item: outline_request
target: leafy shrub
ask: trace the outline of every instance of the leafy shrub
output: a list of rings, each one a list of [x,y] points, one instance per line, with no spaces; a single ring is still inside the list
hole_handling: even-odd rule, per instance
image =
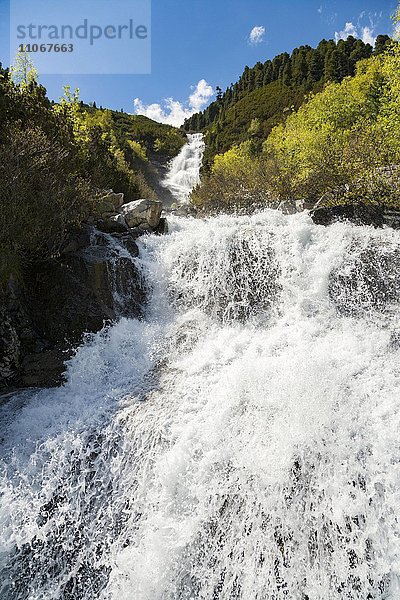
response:
[[[264,205],[270,203],[271,199],[264,162],[255,156],[251,141],[234,146],[228,152],[215,156],[211,174],[204,176],[202,185],[195,189],[190,200],[197,208],[212,211],[232,211],[252,205]]]
[[[75,227],[90,214],[93,208],[91,203],[92,191],[90,184],[79,171],[79,152],[69,123],[55,114],[45,94],[45,90],[33,81],[23,85],[15,85],[6,73],[0,76],[0,108],[3,116],[0,127],[0,247],[3,258],[0,275],[0,281],[4,281],[12,272],[16,273],[20,264],[39,259],[45,259],[57,253],[69,230]]]
[[[129,146],[132,150],[134,156],[147,163],[148,159],[146,152],[146,150],[139,142],[132,140],[128,139],[127,142]]]
[[[285,123],[275,128],[264,145],[265,159],[276,163],[278,175],[271,176],[271,188],[276,195],[283,197],[307,198],[315,201],[327,192],[337,193],[343,189],[342,197],[353,199],[368,191],[371,198],[376,192],[379,201],[378,192],[384,183],[381,176],[383,167],[399,164],[400,160],[399,150],[400,118],[395,90],[399,79],[399,72],[394,65],[389,69],[399,52],[397,45],[392,51],[359,63],[355,77],[346,79],[340,84],[330,84],[320,93],[314,96],[295,113],[289,116]],[[284,191],[281,182],[291,182]],[[377,187],[374,193],[374,181]]]
[[[77,226],[94,210],[90,186],[78,174],[71,172],[70,158],[64,146],[57,139],[52,138],[37,126],[29,126],[23,129],[18,122],[9,128],[2,153],[2,160],[0,166],[1,192],[1,224],[0,228],[1,240],[6,246],[8,237],[12,246],[20,247],[27,259],[52,256],[64,241],[68,228]]]

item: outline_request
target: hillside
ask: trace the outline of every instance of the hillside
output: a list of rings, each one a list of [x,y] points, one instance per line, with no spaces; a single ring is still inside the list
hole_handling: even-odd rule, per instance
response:
[[[139,143],[144,150],[147,158],[158,157],[164,157],[169,159],[177,154],[181,148],[186,142],[186,137],[182,131],[172,126],[156,122],[146,116],[140,115],[132,115],[122,112],[111,111],[114,128],[117,138],[121,146],[132,149],[129,145],[129,140]]]
[[[149,166],[163,164],[176,156],[187,140],[185,132],[175,127],[157,122],[143,115],[134,115],[119,111],[96,107],[95,103],[90,105],[80,102],[80,109],[89,121],[106,129],[113,138],[113,142],[124,154],[130,164],[146,174]]]
[[[299,108],[304,99],[304,94],[303,90],[287,86],[279,81],[275,81],[261,88],[252,91],[232,105],[225,111],[223,117],[207,130],[207,142],[215,151],[227,149],[235,143],[239,143],[251,138],[255,140],[261,140],[266,138],[274,126],[282,120],[289,107]]]
[[[399,210],[400,202],[400,137],[399,102],[400,44],[392,41],[384,52],[379,52],[357,63],[355,74],[344,78],[341,82],[326,83],[320,91],[309,95],[306,102],[301,103],[301,96],[297,96],[298,110],[281,110],[286,98],[296,104],[295,89],[276,82],[250,93],[225,112],[224,128],[219,121],[211,126],[209,132],[219,127],[218,136],[230,149],[214,156],[208,173],[203,173],[201,185],[192,193],[192,202],[199,208],[211,212],[245,210],[255,206],[278,206],[281,201],[286,201],[293,207],[314,205],[319,201],[325,205],[349,204],[357,205],[361,202],[374,207]],[[252,119],[247,130],[246,109]],[[282,121],[269,130],[274,120]]]
[[[252,68],[246,66],[242,75],[236,83],[229,86],[224,93],[218,88],[217,99],[203,111],[194,115],[185,121],[184,128],[189,131],[203,131],[206,135],[207,149],[205,155],[205,168],[210,166],[215,154],[227,151],[233,144],[256,138],[265,139],[274,125],[282,121],[292,107],[298,108],[308,93],[320,91],[326,82],[340,82],[347,76],[354,76],[357,61],[382,53],[390,40],[389,36],[381,35],[376,38],[375,48],[352,36],[340,41],[336,44],[333,40],[322,40],[315,49],[307,45],[294,49],[291,54],[285,52],[263,63],[259,62]]]

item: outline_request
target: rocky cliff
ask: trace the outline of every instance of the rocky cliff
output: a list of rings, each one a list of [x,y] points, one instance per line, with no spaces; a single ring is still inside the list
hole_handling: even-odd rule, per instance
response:
[[[105,325],[121,316],[140,317],[146,298],[146,288],[140,271],[135,260],[139,253],[136,239],[145,233],[162,232],[166,229],[165,219],[161,219],[161,202],[144,200],[123,204],[123,196],[110,192],[104,200],[105,209],[102,219],[72,234],[60,254],[49,261],[32,263],[27,267],[21,282],[10,280],[7,287],[0,296],[0,394],[21,387],[60,385],[63,379],[64,364],[81,342],[85,334],[98,331]]]

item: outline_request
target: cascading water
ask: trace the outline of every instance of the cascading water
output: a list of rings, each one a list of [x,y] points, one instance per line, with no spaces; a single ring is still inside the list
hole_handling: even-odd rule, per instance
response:
[[[399,599],[400,407],[400,325],[398,297],[400,274],[400,233],[340,223],[327,228],[314,225],[306,214],[288,216],[269,211],[249,217],[220,217],[208,220],[172,219],[170,235],[142,238],[140,265],[147,279],[151,298],[144,321],[124,319],[88,340],[69,363],[67,383],[60,389],[21,393],[2,408],[1,591],[1,600],[118,600],[289,600]]]
[[[200,172],[205,146],[202,133],[188,134],[188,143],[184,146],[179,154],[173,160],[166,176],[161,184],[168,189],[179,204],[187,204],[189,196],[194,187],[200,183]]]

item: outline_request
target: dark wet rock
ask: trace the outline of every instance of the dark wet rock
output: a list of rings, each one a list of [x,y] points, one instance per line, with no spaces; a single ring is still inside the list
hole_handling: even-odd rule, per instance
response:
[[[139,232],[135,233],[131,228],[129,231],[122,234],[115,234],[113,237],[119,241],[126,249],[130,253],[132,257],[137,257],[139,254],[139,249],[137,244],[135,240],[139,237],[140,233]]]
[[[65,369],[64,364],[65,360],[70,354],[59,348],[53,348],[39,353],[28,354],[23,358],[21,366],[21,382],[24,387],[48,387],[60,385],[63,380],[62,375]]]
[[[111,215],[108,219],[103,219],[96,221],[96,228],[105,233],[111,233],[109,234],[118,233],[123,233],[129,229],[124,217],[120,213],[115,215]]]
[[[138,226],[139,231],[143,233],[147,233],[149,234],[153,232],[153,228],[147,223],[143,223]]]
[[[279,203],[278,208],[283,214],[288,215],[294,214],[298,212],[298,210],[297,206],[295,202],[285,200]]]
[[[346,204],[330,206],[321,206],[317,204],[315,208],[311,211],[311,217],[316,224],[323,225],[329,225],[336,221],[347,220],[357,225],[371,225],[375,227],[382,227],[384,223],[383,214],[383,207],[367,204],[360,203],[358,204]]]
[[[389,209],[385,209],[383,215],[383,221],[384,225],[388,226],[394,229],[400,229],[400,211],[393,210]]]
[[[11,283],[0,299],[0,393],[16,387],[45,386],[58,385],[62,380],[64,361],[72,355],[74,348],[81,343],[84,333],[98,331],[107,323],[121,316],[140,317],[145,299],[145,290],[141,275],[133,259],[138,255],[138,248],[131,232],[121,234],[119,238],[93,231],[82,234],[77,241],[70,240],[60,257],[52,260],[31,265],[24,275],[24,285]]]
[[[89,227],[86,227],[72,235],[67,239],[65,244],[60,251],[61,255],[66,255],[74,253],[85,248],[89,246],[91,242],[91,233],[92,229]]]
[[[141,317],[143,306],[146,300],[145,285],[134,263],[128,258],[121,257],[118,262],[118,266],[115,270],[114,275],[114,288],[116,293],[116,297],[114,301],[114,307],[118,316],[133,317]]]
[[[399,349],[400,347],[400,332],[399,330],[396,330],[392,331],[390,336],[389,347],[390,349],[395,351]]]
[[[163,235],[168,233],[168,223],[166,218],[161,216],[158,226],[153,229],[154,234]]]
[[[400,212],[380,205],[367,204],[362,202],[349,204],[326,205],[322,202],[317,204],[311,211],[311,217],[316,224],[327,226],[337,221],[346,220],[358,225],[369,225],[379,228],[385,225],[396,229],[400,228]]]

